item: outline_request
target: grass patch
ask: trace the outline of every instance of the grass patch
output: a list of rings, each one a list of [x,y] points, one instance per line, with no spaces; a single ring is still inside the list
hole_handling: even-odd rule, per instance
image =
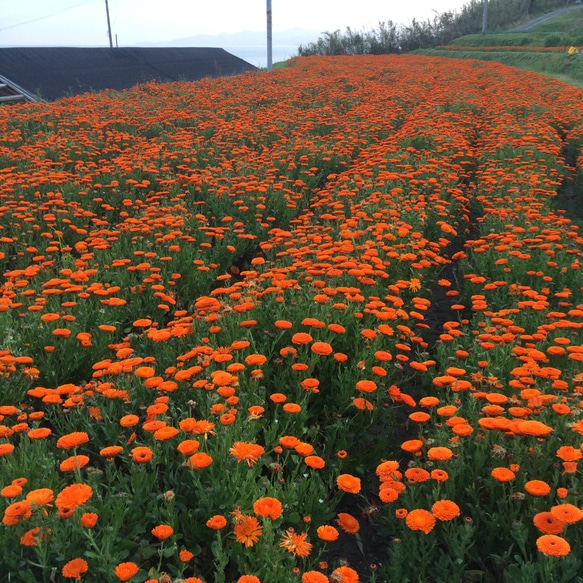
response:
[[[490,51],[486,52],[476,51],[451,51],[435,49],[416,51],[416,54],[423,54],[429,56],[435,56],[464,59],[470,59],[496,62],[528,71],[546,75],[576,87],[583,87],[583,56],[566,54],[566,52],[549,53],[539,52],[532,52]]]

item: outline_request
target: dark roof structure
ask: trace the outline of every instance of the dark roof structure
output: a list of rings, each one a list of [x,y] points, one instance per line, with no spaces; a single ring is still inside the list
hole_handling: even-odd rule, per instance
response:
[[[62,47],[18,47],[14,48],[0,48],[0,76],[22,88],[30,95],[38,95],[40,99],[49,101],[93,91],[98,92],[105,90],[123,90],[139,84],[154,81],[161,83],[177,81],[195,81],[207,77],[230,76],[256,70],[254,66],[220,48],[84,48]]]

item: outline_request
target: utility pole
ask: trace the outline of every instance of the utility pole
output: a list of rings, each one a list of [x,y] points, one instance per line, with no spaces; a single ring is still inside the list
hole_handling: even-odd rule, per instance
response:
[[[113,48],[112,34],[111,30],[110,19],[108,3],[108,0],[105,0],[106,11],[108,27],[109,42],[110,48]]]
[[[487,26],[487,18],[488,4],[488,0],[484,0],[483,16],[482,27],[482,33],[480,34],[484,35],[486,34]]]
[[[267,70],[268,72],[272,70],[272,0],[266,0],[267,27]]]

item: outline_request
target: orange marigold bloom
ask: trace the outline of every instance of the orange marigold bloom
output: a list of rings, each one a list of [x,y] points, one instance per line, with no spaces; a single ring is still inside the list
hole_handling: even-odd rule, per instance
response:
[[[82,455],[78,455],[76,456],[72,456],[66,459],[61,463],[59,467],[61,471],[72,471],[80,469],[84,467],[90,461],[88,456]]]
[[[309,555],[312,548],[312,544],[307,542],[307,533],[296,534],[294,530],[291,528],[286,530],[285,534],[283,535],[279,546],[286,549],[294,555],[303,558]]]
[[[395,461],[388,460],[378,465],[376,469],[376,474],[382,482],[383,481],[392,478],[399,468],[399,463]]]
[[[569,543],[561,537],[551,534],[545,534],[538,538],[536,542],[537,548],[543,554],[550,556],[565,556],[569,554],[571,550]]]
[[[47,437],[52,433],[51,429],[42,427],[44,428],[38,428],[30,430],[27,434],[29,438],[34,439],[43,439]]]
[[[361,380],[356,383],[356,387],[358,391],[363,392],[370,393],[374,392],[377,388],[377,384],[372,381],[366,380]]]
[[[41,533],[41,527],[36,527],[29,530],[22,535],[20,539],[20,544],[24,546],[36,546],[40,540],[45,541],[47,540],[51,530],[46,530]]]
[[[338,538],[339,534],[338,530],[332,526],[328,525],[323,525],[317,528],[317,533],[319,538],[324,541],[329,542],[336,540]]]
[[[131,562],[125,562],[117,565],[115,569],[115,573],[118,578],[122,581],[127,581],[133,577],[137,573],[139,569],[135,563]]]
[[[352,493],[356,494],[360,492],[361,488],[361,481],[360,479],[349,474],[342,474],[337,477],[336,483],[339,489],[345,492]]]
[[[257,516],[268,517],[273,520],[277,520],[283,512],[281,502],[275,498],[268,497],[264,497],[257,500],[253,505],[253,510]]]
[[[564,503],[551,507],[550,511],[553,516],[554,517],[563,522],[569,524],[573,524],[582,520],[583,518],[583,512],[577,507],[571,504],[565,503]]]
[[[223,528],[227,525],[227,521],[225,517],[221,515],[215,515],[206,521],[206,526],[214,530],[219,530]]]
[[[122,417],[119,422],[121,426],[126,427],[130,427],[136,425],[139,421],[139,417],[135,415],[131,414]]]
[[[564,529],[566,523],[557,518],[550,512],[539,512],[534,516],[533,521],[535,527],[544,534],[560,534]]]
[[[421,440],[416,439],[412,440],[407,440],[401,444],[401,449],[410,453],[414,453],[419,451],[422,449],[423,443]]]
[[[351,567],[341,566],[333,571],[330,577],[330,581],[338,581],[344,583],[359,583],[359,577],[356,571],[350,568]]]
[[[237,541],[243,544],[247,547],[251,547],[259,538],[262,532],[262,528],[255,517],[247,515],[242,515],[234,527],[234,532]]]
[[[405,476],[410,483],[421,483],[427,481],[430,477],[430,473],[422,468],[413,467],[409,468],[405,471]]]
[[[257,462],[259,456],[263,454],[265,450],[263,447],[257,444],[244,442],[235,442],[229,450],[231,454],[235,456],[239,462],[246,460],[249,467]]]
[[[174,532],[173,528],[168,525],[158,525],[151,530],[151,532],[154,536],[160,540],[164,540],[170,537]]]
[[[284,447],[288,449],[294,449],[297,445],[301,443],[301,441],[297,438],[293,436],[284,436],[279,439],[279,443]]]
[[[493,478],[500,482],[508,482],[512,480],[516,477],[515,473],[509,469],[502,467],[497,467],[492,470],[491,474]]]
[[[453,453],[449,448],[445,447],[432,447],[427,451],[427,455],[429,459],[442,461],[450,459],[452,457]]]
[[[426,510],[422,509],[415,509],[408,513],[406,520],[406,525],[412,530],[420,530],[427,534],[434,528],[436,520],[432,514]]]
[[[191,456],[197,452],[200,445],[200,442],[196,440],[184,440],[178,444],[177,448],[180,453],[186,456]]]
[[[430,419],[430,415],[424,412],[414,412],[409,415],[409,418],[413,421],[419,423],[425,422],[429,420]]]
[[[534,496],[544,496],[550,493],[551,489],[549,485],[545,482],[540,480],[531,480],[525,483],[525,490],[530,494]]]
[[[56,446],[60,448],[67,449],[73,448],[78,446],[89,441],[89,435],[85,432],[76,432],[65,435],[58,439]]]
[[[187,562],[191,560],[194,556],[195,555],[191,552],[186,550],[181,550],[179,553],[180,560],[183,562]]]
[[[437,481],[446,481],[449,477],[446,471],[440,469],[436,469],[431,471],[431,478]]]
[[[46,488],[42,488],[40,489],[31,490],[26,496],[26,500],[35,506],[39,507],[47,505],[54,500],[54,494],[53,490]]]
[[[261,583],[260,579],[256,576],[252,575],[244,575],[240,577],[239,578],[236,583]]]
[[[66,563],[62,569],[62,573],[63,577],[76,579],[80,580],[82,574],[88,572],[88,565],[86,561],[80,558],[76,558]]]
[[[574,448],[574,446],[566,445],[559,448],[556,453],[557,457],[565,461],[570,462],[577,461],[583,457],[583,452],[579,449]]]
[[[313,338],[310,334],[306,333],[297,333],[292,336],[291,342],[295,344],[301,345],[306,344],[312,342]]]
[[[95,513],[89,513],[85,512],[81,517],[81,524],[86,528],[93,528],[95,525],[98,519],[98,515]]]
[[[318,571],[308,571],[303,574],[301,579],[302,583],[329,583],[328,577],[322,573]]]
[[[153,451],[149,447],[145,446],[141,446],[133,449],[130,455],[134,461],[141,464],[150,461],[153,456]]]
[[[328,355],[332,353],[333,349],[331,345],[327,343],[323,342],[315,342],[311,347],[311,351],[319,355]]]
[[[533,420],[523,421],[518,423],[514,432],[515,433],[521,435],[530,435],[538,437],[544,437],[549,435],[554,429],[540,422]]]
[[[336,521],[343,530],[348,533],[355,533],[360,530],[360,526],[358,520],[351,515],[347,513],[338,513],[338,517]]]
[[[442,521],[446,521],[451,520],[456,517],[460,515],[460,511],[459,506],[455,503],[451,501],[447,500],[441,500],[434,503],[432,507],[432,512],[434,516],[438,519]]]
[[[204,452],[199,452],[192,455],[187,462],[188,466],[194,469],[201,469],[209,466],[213,463],[213,458]]]
[[[312,455],[304,458],[304,462],[311,468],[316,469],[320,469],[324,467],[325,467],[325,463],[324,459],[318,456]]]
[[[109,446],[100,450],[100,456],[107,458],[112,458],[114,457],[123,451],[123,447],[121,446]]]
[[[22,501],[16,502],[8,506],[5,510],[2,522],[6,525],[13,525],[17,524],[21,521],[25,521],[31,517],[31,503],[27,499]]]

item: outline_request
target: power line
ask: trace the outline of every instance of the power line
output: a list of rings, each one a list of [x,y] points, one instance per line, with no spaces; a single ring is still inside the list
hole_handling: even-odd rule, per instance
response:
[[[57,9],[45,14],[31,18],[32,14],[38,14],[38,11],[30,12],[18,15],[0,18],[0,31],[2,31],[27,25],[28,24],[53,17],[65,12],[94,1],[95,0],[83,0],[77,3]],[[17,21],[23,18],[26,20],[3,26],[2,21],[12,19]]]

